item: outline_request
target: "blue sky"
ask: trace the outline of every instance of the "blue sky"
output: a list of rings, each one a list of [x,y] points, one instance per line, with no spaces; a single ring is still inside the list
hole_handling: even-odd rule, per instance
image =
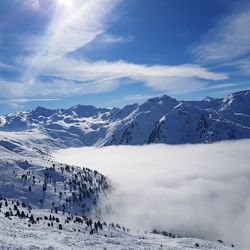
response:
[[[230,93],[250,88],[250,5],[248,0],[187,0],[53,0],[0,0],[0,114],[21,110],[32,109],[39,105],[51,108],[68,107],[78,104],[89,104],[105,107],[122,106],[130,103],[141,102],[150,97],[166,94],[181,99],[201,99],[207,96],[222,97]]]

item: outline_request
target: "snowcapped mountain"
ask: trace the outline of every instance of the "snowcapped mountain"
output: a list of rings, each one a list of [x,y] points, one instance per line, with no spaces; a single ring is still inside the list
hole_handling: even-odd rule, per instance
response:
[[[58,148],[73,146],[101,146],[125,144],[138,145],[153,143],[182,144],[185,143],[205,143],[223,140],[250,138],[250,90],[231,94],[221,99],[216,99],[208,97],[200,101],[179,101],[165,95],[161,97],[152,98],[141,104],[128,105],[121,109],[117,108],[109,109],[90,106],[79,105],[66,109],[62,109],[52,110],[41,107],[37,107],[34,111],[17,112],[0,117],[0,131],[13,132],[17,138],[25,134],[31,138],[39,134],[40,140],[45,141],[46,147],[60,147]],[[3,144],[4,132],[0,132],[1,139],[0,144]]]

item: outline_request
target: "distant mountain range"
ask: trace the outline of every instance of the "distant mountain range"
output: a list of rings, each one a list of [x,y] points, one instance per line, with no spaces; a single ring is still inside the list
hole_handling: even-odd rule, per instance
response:
[[[6,131],[0,134],[0,144],[6,143],[3,137],[8,137],[6,132],[16,132],[12,134],[24,136],[27,139],[44,143],[52,147],[87,146],[130,145],[138,145],[154,143],[179,144],[190,143],[209,143],[224,140],[228,140],[250,138],[250,90],[231,94],[221,99],[216,99],[208,97],[200,101],[180,101],[165,95],[161,97],[152,98],[140,105],[136,104],[128,105],[123,108],[115,108],[111,109],[103,108],[97,108],[93,106],[77,105],[67,109],[59,109],[53,110],[37,106],[36,110],[13,113],[0,117],[0,131]],[[38,138],[34,136],[39,134]]]

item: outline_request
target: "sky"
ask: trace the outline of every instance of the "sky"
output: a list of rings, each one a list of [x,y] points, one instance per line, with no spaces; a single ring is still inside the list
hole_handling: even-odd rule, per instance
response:
[[[0,114],[30,109],[40,106],[51,108],[69,107],[78,104],[89,104],[101,107],[121,107],[130,103],[139,103],[153,96],[169,95],[178,99],[191,100],[198,100],[207,96],[222,97],[233,92],[250,89],[250,3],[246,0],[146,0],[7,0],[0,0]]]
[[[250,140],[239,140],[212,144],[186,145],[165,145],[161,144],[138,146],[113,146],[98,148],[90,147],[62,149],[53,153],[55,160],[64,163],[87,167],[102,173],[110,179],[113,187],[112,192],[108,197],[113,212],[103,216],[106,222],[115,222],[135,230],[140,229],[142,233],[145,230],[150,231],[155,228],[169,232],[177,231],[182,235],[201,237],[212,240],[221,239],[228,243],[235,243],[237,249],[250,249],[250,196],[249,192],[250,182],[250,171],[249,166],[250,156],[249,152]],[[103,201],[107,202],[107,196]]]

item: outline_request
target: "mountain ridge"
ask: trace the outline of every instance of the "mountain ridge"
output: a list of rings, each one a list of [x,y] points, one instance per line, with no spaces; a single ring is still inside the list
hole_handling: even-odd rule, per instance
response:
[[[76,105],[67,109],[50,109],[39,106],[35,110],[11,113],[5,116],[0,116],[0,131],[20,133],[31,133],[35,131],[43,134],[50,145],[56,145],[57,147],[82,146],[92,146],[127,145],[140,145],[154,143],[179,144],[190,143],[209,143],[224,140],[250,138],[250,90],[245,90],[228,95],[223,98],[215,98],[207,97],[200,101],[179,101],[174,98],[165,95],[158,97],[151,98],[141,104],[136,104],[127,105],[122,108],[100,108],[90,105]]]

